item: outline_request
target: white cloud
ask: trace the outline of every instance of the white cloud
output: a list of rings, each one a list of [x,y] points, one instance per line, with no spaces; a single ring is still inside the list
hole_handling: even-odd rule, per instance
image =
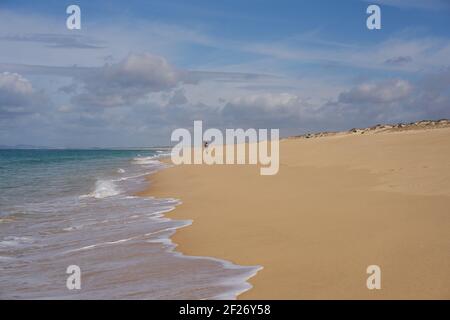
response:
[[[413,91],[413,87],[412,84],[405,80],[397,79],[391,79],[377,82],[368,82],[360,84],[353,88],[345,92],[342,92],[339,96],[339,102],[346,103],[369,103],[382,104],[395,102],[409,97]]]
[[[23,114],[29,113],[33,110],[30,109],[44,98],[43,97],[40,92],[36,92],[30,81],[19,74],[15,73],[4,72],[0,74],[0,113],[1,117],[8,118]]]
[[[157,56],[146,53],[132,53],[119,63],[105,66],[100,68],[91,69],[80,77],[83,84],[84,91],[73,98],[76,103],[91,106],[112,107],[132,104],[144,98],[150,93],[164,91],[174,88],[181,80],[181,72],[177,70],[162,57]]]
[[[301,99],[297,95],[289,93],[265,93],[261,94],[252,94],[231,99],[230,103],[244,107],[258,107],[270,110],[286,107],[293,107],[298,105],[302,103]]]
[[[10,93],[12,95],[28,95],[34,92],[33,88],[30,82],[25,78],[19,74],[15,73],[4,72],[0,74],[0,90]]]

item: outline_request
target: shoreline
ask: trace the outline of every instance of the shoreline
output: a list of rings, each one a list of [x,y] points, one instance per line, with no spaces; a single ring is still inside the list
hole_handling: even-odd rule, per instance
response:
[[[171,234],[166,238],[168,247],[165,251],[176,256],[186,259],[196,259],[210,261],[220,264],[224,269],[231,270],[240,270],[244,273],[241,275],[235,275],[231,277],[224,282],[218,282],[223,285],[225,284],[229,286],[228,290],[207,299],[222,300],[238,299],[240,295],[252,289],[253,285],[248,281],[264,268],[258,265],[246,266],[236,264],[231,261],[220,258],[220,257],[186,254],[178,249],[179,244],[173,241],[173,235],[192,225],[193,221],[192,219],[181,219],[170,217],[168,216],[179,207],[183,203],[180,199],[172,197],[161,197],[157,196],[156,198],[174,200],[178,203],[166,211],[159,212],[158,218],[167,219],[186,223],[180,226],[171,228]],[[156,171],[146,175],[149,186],[134,194],[139,197],[156,197],[148,192],[151,188],[151,178],[157,173],[171,168],[170,165],[170,156],[165,155],[163,156],[158,156],[157,159],[169,166],[165,166]]]
[[[446,160],[450,155],[450,128],[440,128],[435,130],[405,130],[394,132],[336,135],[311,139],[289,138],[280,141],[280,173],[272,177],[260,177],[257,166],[246,165],[232,166],[183,165],[167,168],[148,176],[152,185],[141,195],[181,199],[182,204],[165,216],[177,220],[193,220],[193,224],[177,230],[170,240],[177,245],[175,250],[187,256],[213,257],[243,266],[261,265],[263,269],[247,280],[253,287],[239,295],[238,299],[428,299],[450,299],[449,250],[447,231],[450,227],[450,218],[446,211],[450,204],[450,168]],[[370,291],[365,286],[367,277],[366,266],[379,264],[383,272],[383,289]]]

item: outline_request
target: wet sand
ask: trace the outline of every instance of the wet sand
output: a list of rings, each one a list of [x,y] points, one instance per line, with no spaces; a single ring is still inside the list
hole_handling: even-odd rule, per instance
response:
[[[280,171],[275,176],[261,176],[257,165],[182,165],[163,170],[149,177],[152,186],[144,194],[160,197],[175,197],[184,202],[167,216],[174,219],[193,219],[193,224],[176,232],[172,239],[178,245],[177,250],[189,255],[215,257],[228,260],[240,265],[260,265],[264,268],[249,281],[254,287],[238,297],[242,299],[336,299],[450,299],[450,128],[389,132],[340,134],[310,139],[286,139],[280,142]],[[366,286],[368,265],[380,265],[382,290],[368,290]]]

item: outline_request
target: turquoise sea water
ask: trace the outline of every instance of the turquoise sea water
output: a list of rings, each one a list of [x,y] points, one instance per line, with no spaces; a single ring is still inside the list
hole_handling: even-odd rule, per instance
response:
[[[174,247],[169,238],[177,228],[189,225],[191,221],[176,221],[164,218],[163,214],[174,209],[180,202],[176,199],[140,198],[134,194],[148,186],[147,175],[165,167],[157,158],[166,154],[166,150],[0,150],[0,298],[35,299],[51,298],[74,299],[180,299],[233,298],[236,294],[249,288],[246,279],[257,271],[256,267],[241,267],[228,262],[204,257],[187,257],[173,251]],[[69,265],[78,265],[81,269],[82,289],[69,291],[66,286],[67,277],[66,270]]]

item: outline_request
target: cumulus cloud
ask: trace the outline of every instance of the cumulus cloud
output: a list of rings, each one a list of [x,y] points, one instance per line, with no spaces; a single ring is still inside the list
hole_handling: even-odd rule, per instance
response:
[[[322,112],[325,114],[334,115],[334,119],[344,124],[350,125],[357,122],[360,126],[369,125],[376,123],[390,123],[410,121],[415,121],[423,119],[429,119],[446,118],[450,117],[450,68],[446,68],[437,72],[428,74],[419,79],[413,84],[409,81],[398,79],[389,79],[376,82],[367,82],[360,84],[340,93],[335,101],[330,101],[322,107]]]
[[[0,74],[0,113],[4,118],[13,117],[22,114],[31,112],[31,109],[33,105],[42,100],[41,94],[34,89],[30,81],[19,74],[15,73],[4,72]]]
[[[77,67],[66,68],[54,67],[24,66],[14,66],[6,65],[5,67],[22,70],[21,68],[37,74],[72,74],[75,82],[60,88],[59,91],[72,95],[72,104],[88,107],[112,107],[127,106],[139,103],[145,102],[151,93],[163,92],[171,97],[167,104],[187,104],[187,99],[184,92],[180,87],[182,84],[197,85],[204,81],[217,81],[234,83],[265,80],[275,78],[271,75],[232,72],[196,71],[178,69],[168,62],[165,58],[147,53],[131,53],[121,62],[113,64],[107,64],[102,67],[81,68]],[[0,71],[2,66],[0,63]]]
[[[244,107],[254,107],[263,108],[268,110],[279,109],[285,107],[291,107],[296,105],[300,102],[300,98],[296,95],[288,93],[281,93],[277,94],[271,93],[266,93],[262,94],[254,94],[238,97],[231,99],[230,103]]]
[[[338,101],[344,103],[363,103],[382,104],[395,102],[409,97],[413,90],[413,85],[409,82],[405,80],[395,79],[390,79],[388,80],[381,81],[374,83],[364,83],[360,84],[346,92],[342,92],[339,96]]]
[[[289,93],[261,93],[259,94],[250,94],[237,97],[230,99],[225,105],[221,111],[220,115],[223,121],[229,126],[253,127],[260,128],[296,128],[315,117],[316,109],[305,99],[295,94]]]
[[[168,106],[177,105],[183,105],[189,102],[185,95],[185,90],[183,89],[176,89],[172,94],[168,102],[167,103]]]
[[[83,73],[79,79],[83,85],[83,92],[78,95],[74,96],[74,101],[79,104],[90,106],[112,107],[132,104],[146,97],[150,93],[155,92],[166,91],[175,88],[181,80],[182,72],[177,70],[162,57],[157,56],[146,53],[138,54],[134,53],[127,56],[124,60],[119,63],[110,65],[106,65],[100,68],[93,69],[88,72]]]
[[[2,90],[10,92],[13,95],[25,95],[29,94],[33,92],[33,88],[30,82],[19,74],[15,73],[4,72],[0,74],[0,87]]]
[[[417,94],[417,98],[414,100],[416,107],[421,109],[427,118],[441,118],[445,117],[450,118],[450,67],[449,67],[434,73],[429,74],[421,79],[419,82],[419,87],[420,89]]]

